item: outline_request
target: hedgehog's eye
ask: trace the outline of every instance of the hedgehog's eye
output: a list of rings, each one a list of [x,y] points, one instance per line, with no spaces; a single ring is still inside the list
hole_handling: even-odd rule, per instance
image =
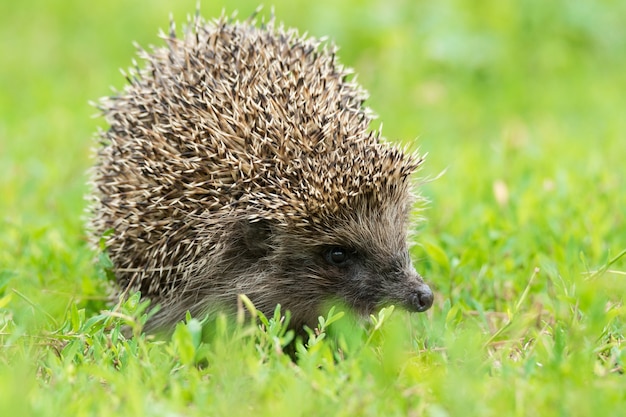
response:
[[[346,266],[351,257],[352,252],[343,247],[331,247],[326,251],[325,256],[327,262],[332,265],[339,266]]]

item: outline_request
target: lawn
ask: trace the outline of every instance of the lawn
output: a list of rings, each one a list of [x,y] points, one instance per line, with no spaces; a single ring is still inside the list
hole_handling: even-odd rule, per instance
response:
[[[202,327],[194,317],[179,325],[171,338],[157,339],[140,333],[148,308],[136,295],[111,314],[105,262],[96,263],[84,237],[86,180],[96,130],[107,127],[88,102],[111,93],[126,82],[118,69],[128,67],[135,56],[133,41],[145,46],[160,43],[157,30],[168,26],[170,12],[180,27],[196,7],[195,1],[84,2],[35,0],[25,3],[4,1],[0,10],[0,416],[102,416],[291,415],[455,416],[622,415],[626,409],[626,92],[626,1],[444,0],[437,2],[396,0],[274,1],[276,19],[316,37],[326,36],[340,46],[340,61],[356,70],[359,82],[370,92],[368,104],[379,116],[372,128],[384,123],[384,137],[429,153],[421,175],[429,180],[420,189],[429,200],[412,252],[415,265],[437,293],[433,308],[423,315],[387,308],[365,323],[357,323],[339,306],[320,321],[320,331],[299,345],[296,364],[281,349],[288,337],[277,318],[266,318],[264,326],[248,322],[230,323],[220,317]],[[236,10],[230,2],[204,1],[200,8],[205,18]],[[250,16],[259,2],[237,1],[240,18]],[[268,2],[261,15],[269,16],[272,7]]]

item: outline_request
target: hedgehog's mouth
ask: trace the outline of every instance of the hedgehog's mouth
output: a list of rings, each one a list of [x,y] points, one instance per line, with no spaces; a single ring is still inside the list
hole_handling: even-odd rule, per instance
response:
[[[428,284],[421,283],[403,299],[395,298],[391,298],[385,299],[378,303],[369,303],[359,306],[355,306],[356,311],[361,315],[366,317],[385,307],[393,305],[398,306],[410,312],[422,313],[426,311],[432,307],[434,300],[434,295]]]
[[[428,285],[422,283],[411,293],[406,301],[403,305],[407,310],[414,312],[423,312],[428,310],[432,306],[434,299],[434,295],[432,291]]]

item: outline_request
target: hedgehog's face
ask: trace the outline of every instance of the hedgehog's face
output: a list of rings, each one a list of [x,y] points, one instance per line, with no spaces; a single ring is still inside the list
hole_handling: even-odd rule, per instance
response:
[[[359,313],[365,315],[373,313],[375,309],[390,304],[398,304],[410,311],[421,312],[428,310],[433,302],[433,293],[413,267],[406,247],[399,251],[394,253],[379,250],[376,246],[356,245],[358,246],[334,246],[322,247],[321,256],[327,265],[326,276],[331,280],[340,284],[337,287],[340,297]]]
[[[428,310],[433,304],[433,293],[413,267],[409,254],[407,242],[407,231],[409,204],[403,202],[389,203],[382,207],[358,204],[349,215],[334,223],[329,233],[325,233],[326,240],[319,248],[321,257],[325,264],[324,274],[332,281],[338,283],[336,287],[339,296],[359,313],[368,315],[381,306],[392,304],[399,305],[410,311],[421,312]]]
[[[258,223],[252,230],[265,230],[263,239],[267,244],[252,256],[259,256],[270,265],[273,272],[269,285],[274,289],[276,298],[271,303],[279,303],[296,314],[305,314],[301,309],[308,308],[314,320],[321,312],[317,309],[330,300],[338,300],[351,306],[357,313],[367,316],[380,307],[391,304],[399,305],[410,311],[421,312],[428,310],[433,302],[433,293],[413,266],[408,252],[405,210],[384,212],[369,209],[355,212],[349,218],[335,219],[311,231],[296,228],[268,227]],[[259,242],[260,234],[256,233],[250,241]]]

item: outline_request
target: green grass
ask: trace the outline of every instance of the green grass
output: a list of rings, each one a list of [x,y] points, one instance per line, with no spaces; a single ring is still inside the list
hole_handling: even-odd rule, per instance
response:
[[[380,115],[386,138],[418,146],[430,155],[422,174],[429,178],[446,173],[421,189],[431,201],[413,253],[416,265],[438,293],[434,307],[425,315],[412,315],[388,308],[367,326],[357,326],[337,309],[318,335],[311,337],[296,366],[280,349],[289,336],[275,319],[268,320],[264,331],[249,323],[209,322],[211,336],[203,339],[197,320],[180,325],[170,339],[156,341],[137,332],[147,310],[134,297],[114,316],[106,312],[107,282],[104,272],[94,265],[83,234],[85,185],[93,134],[103,123],[87,103],[124,84],[118,68],[129,66],[134,54],[132,40],[144,45],[159,43],[156,30],[167,27],[170,11],[178,23],[195,10],[195,1],[89,2],[30,1],[0,4],[0,398],[0,416],[51,415],[168,415],[369,415],[452,416],[621,415],[626,408],[625,375],[626,295],[626,75],[626,3],[617,1],[447,0],[436,2],[395,0],[274,2],[277,19],[316,36],[328,36],[339,45],[342,62],[354,68],[370,94],[369,105]],[[205,1],[201,10],[206,17],[219,15],[223,5]],[[258,4],[249,0],[238,4],[241,17],[250,14]],[[121,326],[134,323],[135,335],[120,333]]]

